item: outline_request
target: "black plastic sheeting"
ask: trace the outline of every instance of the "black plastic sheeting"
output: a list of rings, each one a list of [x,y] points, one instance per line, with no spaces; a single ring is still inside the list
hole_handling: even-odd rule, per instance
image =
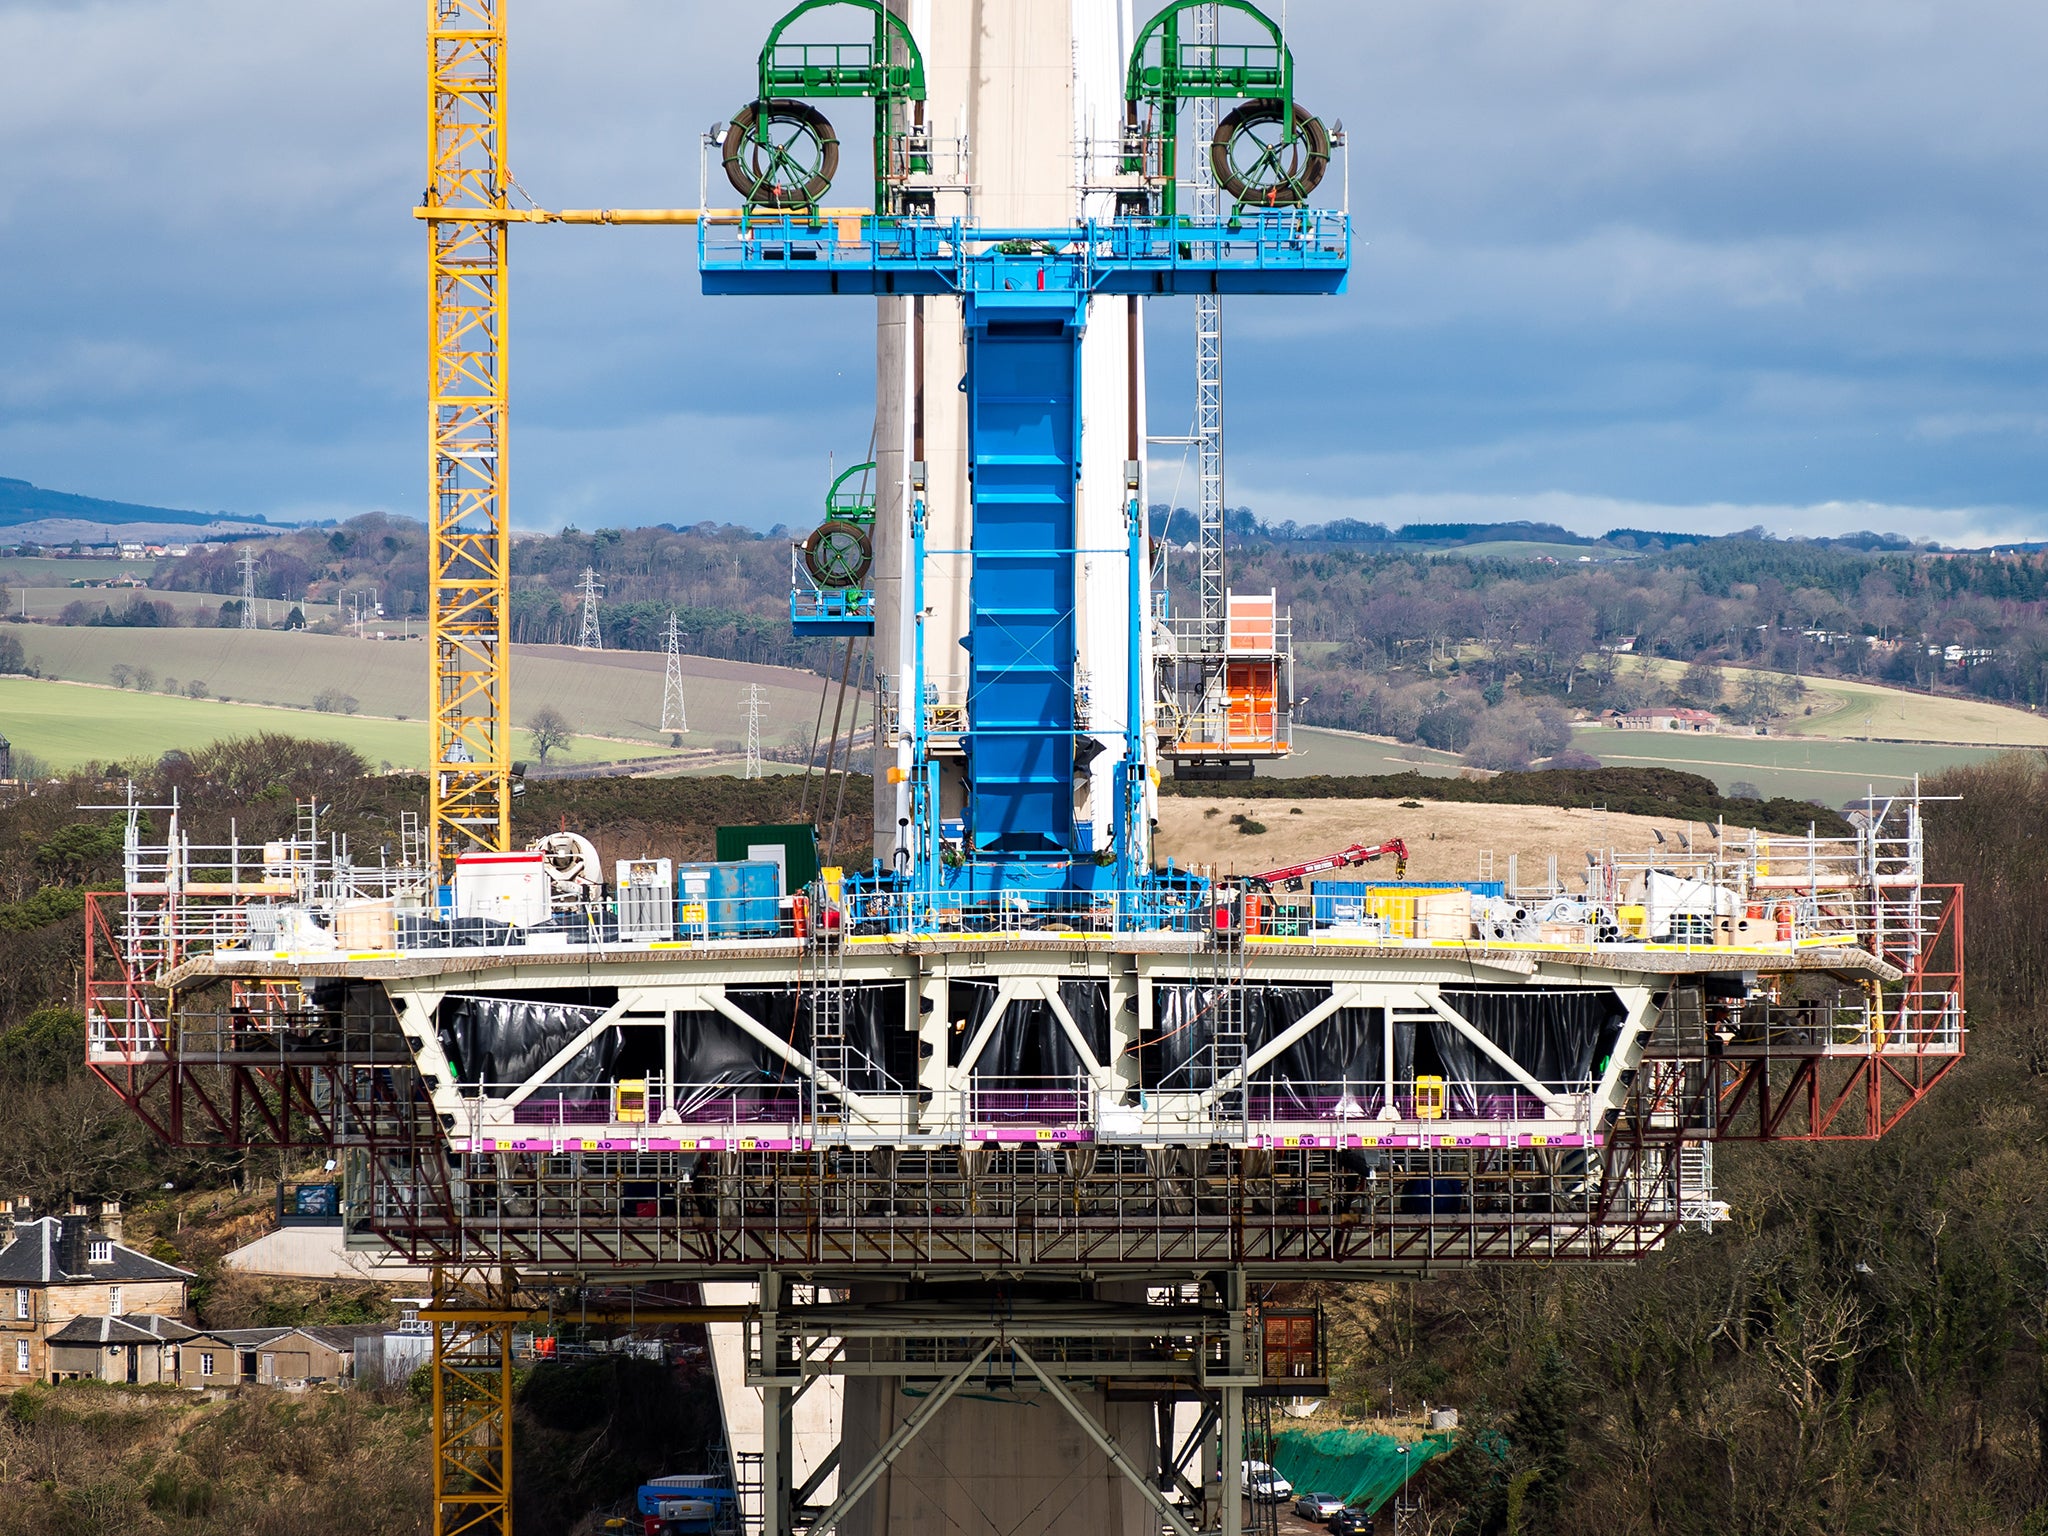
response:
[[[973,1075],[983,1087],[1004,1090],[1043,1088],[1048,1079],[1073,1080],[1086,1066],[1050,1004],[1042,999],[1011,999],[976,1062]],[[1084,979],[1062,979],[1059,984],[1061,1001],[1100,1064],[1109,1058],[1109,999],[1107,982]],[[949,1059],[957,1065],[988,1016],[998,989],[997,982],[955,981],[949,984]]]
[[[1384,1017],[1381,1009],[1346,1007],[1329,1016],[1252,1077],[1256,1112],[1311,1117],[1328,1112],[1340,1102],[1375,1111],[1384,1097]],[[1147,1090],[1198,1091],[1214,1085],[1215,1009],[1219,988],[1211,985],[1164,983],[1154,988],[1154,1030],[1140,1044],[1140,1079]],[[1286,1032],[1331,996],[1328,988],[1259,986],[1244,988],[1246,1057]],[[1406,1066],[1397,1042],[1396,1077]]]
[[[1547,1088],[1561,1092],[1584,1089],[1613,1048],[1627,1015],[1617,995],[1608,990],[1525,991],[1442,991],[1442,1001]],[[1429,1041],[1442,1068],[1453,1114],[1478,1114],[1486,1097],[1523,1090],[1503,1082],[1507,1071],[1446,1020],[1431,1017],[1426,1023]]]
[[[854,1092],[904,1091],[916,1085],[917,1041],[905,1027],[905,989],[899,982],[847,986],[843,991],[843,1031],[847,1048],[846,1084]],[[760,1081],[785,1082],[795,1077],[792,1067],[722,1014],[678,1016],[676,1080],[680,1084],[726,1082],[724,1052],[743,1049],[751,1053]],[[728,989],[727,1001],[806,1057],[812,1049],[812,994],[788,989]],[[692,1034],[693,1045],[686,1051],[682,1020],[686,1016],[708,1021]],[[728,1035],[730,1044],[715,1043]]]
[[[438,1034],[461,1083],[490,1083],[501,1097],[536,1071],[606,1011],[609,1002],[565,1002],[526,998],[455,996],[443,1001]],[[675,1018],[675,1081],[690,1105],[726,1089],[752,1085],[794,1085],[798,1074],[778,1055],[720,1012],[679,1012]],[[905,1030],[905,993],[900,983],[849,986],[844,991],[849,1088],[871,1092],[915,1085],[916,1039]],[[572,1102],[606,1097],[615,1078],[661,1072],[660,1022],[634,1018],[605,1028],[545,1083],[553,1097]],[[726,994],[731,1004],[806,1056],[811,1049],[811,997],[792,989],[733,990]]]
[[[1618,1038],[1626,1012],[1611,990],[1443,992],[1444,1001],[1545,1086],[1561,1092],[1582,1088],[1602,1067]],[[1255,1112],[1315,1117],[1346,1101],[1374,1113],[1384,1101],[1386,1026],[1381,1009],[1343,1007],[1251,1078]],[[1191,982],[1158,984],[1153,992],[1153,1030],[1140,1041],[1140,1079],[1146,1090],[1193,1092],[1213,1086],[1217,986]],[[1416,1074],[1444,1076],[1453,1115],[1490,1113],[1484,1100],[1526,1091],[1504,1081],[1507,1071],[1444,1019],[1395,1020],[1393,1076],[1397,1098],[1412,1094]],[[1250,986],[1244,989],[1246,1055],[1257,1052],[1329,998],[1328,988]]]
[[[1340,1111],[1376,1112],[1385,1095],[1385,1042],[1383,1010],[1346,1006],[1320,1023],[1250,1079],[1251,1112],[1263,1116],[1317,1118]],[[1328,999],[1328,991],[1317,988],[1263,988],[1262,1006],[1251,1008],[1247,1023],[1247,1054],[1260,1050]]]
[[[478,996],[451,996],[441,1004],[438,1033],[460,1082],[492,1084],[494,1097],[501,1097],[536,1072],[607,1010],[603,1005]],[[546,1082],[565,1099],[578,1100],[606,1096],[625,1040],[623,1027],[615,1024],[603,1030]]]

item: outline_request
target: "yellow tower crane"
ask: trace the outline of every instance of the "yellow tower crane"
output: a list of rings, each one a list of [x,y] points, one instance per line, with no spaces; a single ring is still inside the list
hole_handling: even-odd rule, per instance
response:
[[[741,219],[738,209],[544,209],[509,205],[505,103],[506,0],[428,0],[429,175],[426,200],[414,213],[427,223],[429,239],[430,640],[434,659],[431,698],[430,862],[443,875],[463,851],[504,851],[510,838],[509,549],[507,430],[507,237],[510,224],[681,225]],[[827,208],[819,217],[860,217],[868,210]]]
[[[432,647],[430,857],[439,871],[465,850],[504,850],[510,832],[509,549],[506,383],[507,258],[504,62],[506,35],[502,0],[429,0],[430,145],[427,207],[430,273],[430,556],[429,633]]]

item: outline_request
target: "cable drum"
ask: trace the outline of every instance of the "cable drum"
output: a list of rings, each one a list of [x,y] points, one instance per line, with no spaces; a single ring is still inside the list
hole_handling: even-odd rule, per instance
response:
[[[823,114],[803,101],[768,98],[750,103],[733,116],[723,141],[722,162],[729,181],[749,206],[785,209],[815,207],[829,189],[839,164],[840,146],[834,130]]]
[[[1228,113],[1217,126],[1210,148],[1211,169],[1218,185],[1240,204],[1264,207],[1292,206],[1304,203],[1322,179],[1329,162],[1331,145],[1328,131],[1317,117],[1295,105],[1293,138],[1286,136],[1286,104],[1274,98],[1250,100]]]
[[[872,565],[872,542],[867,528],[848,521],[832,519],[812,530],[802,546],[802,557],[806,571],[819,587],[827,589],[845,589],[859,586]]]

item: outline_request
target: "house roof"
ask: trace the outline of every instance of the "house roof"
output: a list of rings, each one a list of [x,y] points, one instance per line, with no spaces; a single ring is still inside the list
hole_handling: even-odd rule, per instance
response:
[[[192,1331],[168,1319],[87,1315],[71,1319],[64,1327],[47,1336],[47,1342],[60,1345],[113,1345],[176,1342],[191,1336]],[[161,1331],[144,1323],[167,1324],[177,1332]]]
[[[73,1245],[77,1258],[66,1261],[64,1220],[54,1217],[15,1222],[13,1240],[0,1250],[0,1284],[60,1285],[133,1281],[181,1281],[193,1278],[193,1272],[158,1260],[95,1232]],[[97,1262],[90,1257],[95,1244],[107,1243],[109,1258]]]
[[[209,1329],[195,1335],[200,1342],[214,1341],[234,1347],[251,1347],[263,1345],[296,1330],[289,1327],[270,1326],[236,1329]]]
[[[124,1314],[121,1320],[130,1326],[144,1329],[163,1342],[181,1342],[196,1336],[196,1330],[176,1318],[154,1314]]]
[[[366,1337],[379,1337],[392,1331],[392,1324],[370,1324],[305,1326],[294,1330],[342,1352],[349,1352],[356,1341]]]

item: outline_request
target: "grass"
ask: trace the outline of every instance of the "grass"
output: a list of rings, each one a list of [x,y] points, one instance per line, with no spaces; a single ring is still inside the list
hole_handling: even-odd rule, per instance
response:
[[[1606,728],[1582,728],[1575,732],[1573,746],[1610,766],[1665,766],[1704,774],[1726,791],[1738,780],[1753,784],[1765,795],[1821,800],[1836,806],[1864,794],[1872,785],[1881,792],[1911,778],[1914,773],[1929,775],[1947,767],[1983,761],[1998,754],[2001,748],[1939,743],[1867,743],[1800,737],[1752,737],[1684,734],[1673,732],[1624,732]]]
[[[0,583],[12,586],[25,582],[62,586],[79,579],[104,580],[124,573],[147,579],[154,574],[157,561],[123,561],[116,558],[94,558],[62,559],[50,557],[0,556]]]
[[[114,664],[147,665],[159,676],[203,681],[214,696],[242,702],[305,706],[329,686],[355,698],[362,715],[423,720],[427,705],[429,651],[424,642],[357,640],[351,636],[211,629],[145,630],[27,625],[12,630],[47,677],[106,684]],[[666,747],[668,737],[659,730],[664,656],[645,652],[584,652],[564,646],[514,646],[512,662],[513,719],[520,722],[544,704],[558,708],[578,730]],[[700,748],[745,739],[747,683],[762,684],[763,744],[772,747],[795,739],[815,722],[820,679],[807,672],[685,656],[684,693],[691,728],[683,743]]]
[[[110,605],[117,613],[134,598],[169,605],[182,617],[197,612],[216,617],[222,604],[232,599],[217,593],[120,588],[73,588],[66,585],[6,585],[6,615],[53,620],[73,601]],[[300,608],[308,623],[315,623],[340,613],[334,604],[296,603],[288,600],[257,598],[256,611],[260,621],[282,621],[294,605]],[[395,621],[372,621],[372,626],[387,622],[395,632],[399,622]],[[109,572],[92,571],[91,579],[103,579]]]
[[[1952,695],[1932,695],[1856,680],[1809,676],[1805,680],[1806,692],[1792,703],[1793,714],[1772,727],[1781,734],[1839,740],[1901,741],[1990,746],[2048,746],[2048,717],[1984,700]],[[1658,658],[1634,658],[1632,663],[1659,677],[1675,680],[1685,672],[1684,663]],[[1721,668],[1731,697],[1756,669],[1730,666]],[[1765,673],[1788,693],[1796,681],[1785,673]],[[1812,715],[1801,712],[1811,705]]]
[[[1477,559],[1529,560],[1547,556],[1563,564],[1577,564],[1582,556],[1589,556],[1593,562],[1608,563],[1620,558],[1629,558],[1628,554],[1606,546],[1566,544],[1529,540],[1490,540],[1477,543],[1426,546],[1429,554]]]
[[[1294,754],[1270,766],[1260,765],[1260,776],[1282,777],[1371,775],[1414,771],[1430,775],[1456,776],[1461,764],[1457,756],[1418,745],[1356,733],[1309,727],[1297,727],[1294,734]]]
[[[423,768],[428,748],[425,723],[186,698],[18,677],[0,677],[0,729],[17,751],[29,752],[60,771],[91,761],[108,762],[190,749],[221,739],[269,731],[347,743],[375,767]],[[585,738],[551,760],[569,764],[658,758],[667,755],[658,747]],[[531,755],[525,731],[516,732],[515,752]]]

